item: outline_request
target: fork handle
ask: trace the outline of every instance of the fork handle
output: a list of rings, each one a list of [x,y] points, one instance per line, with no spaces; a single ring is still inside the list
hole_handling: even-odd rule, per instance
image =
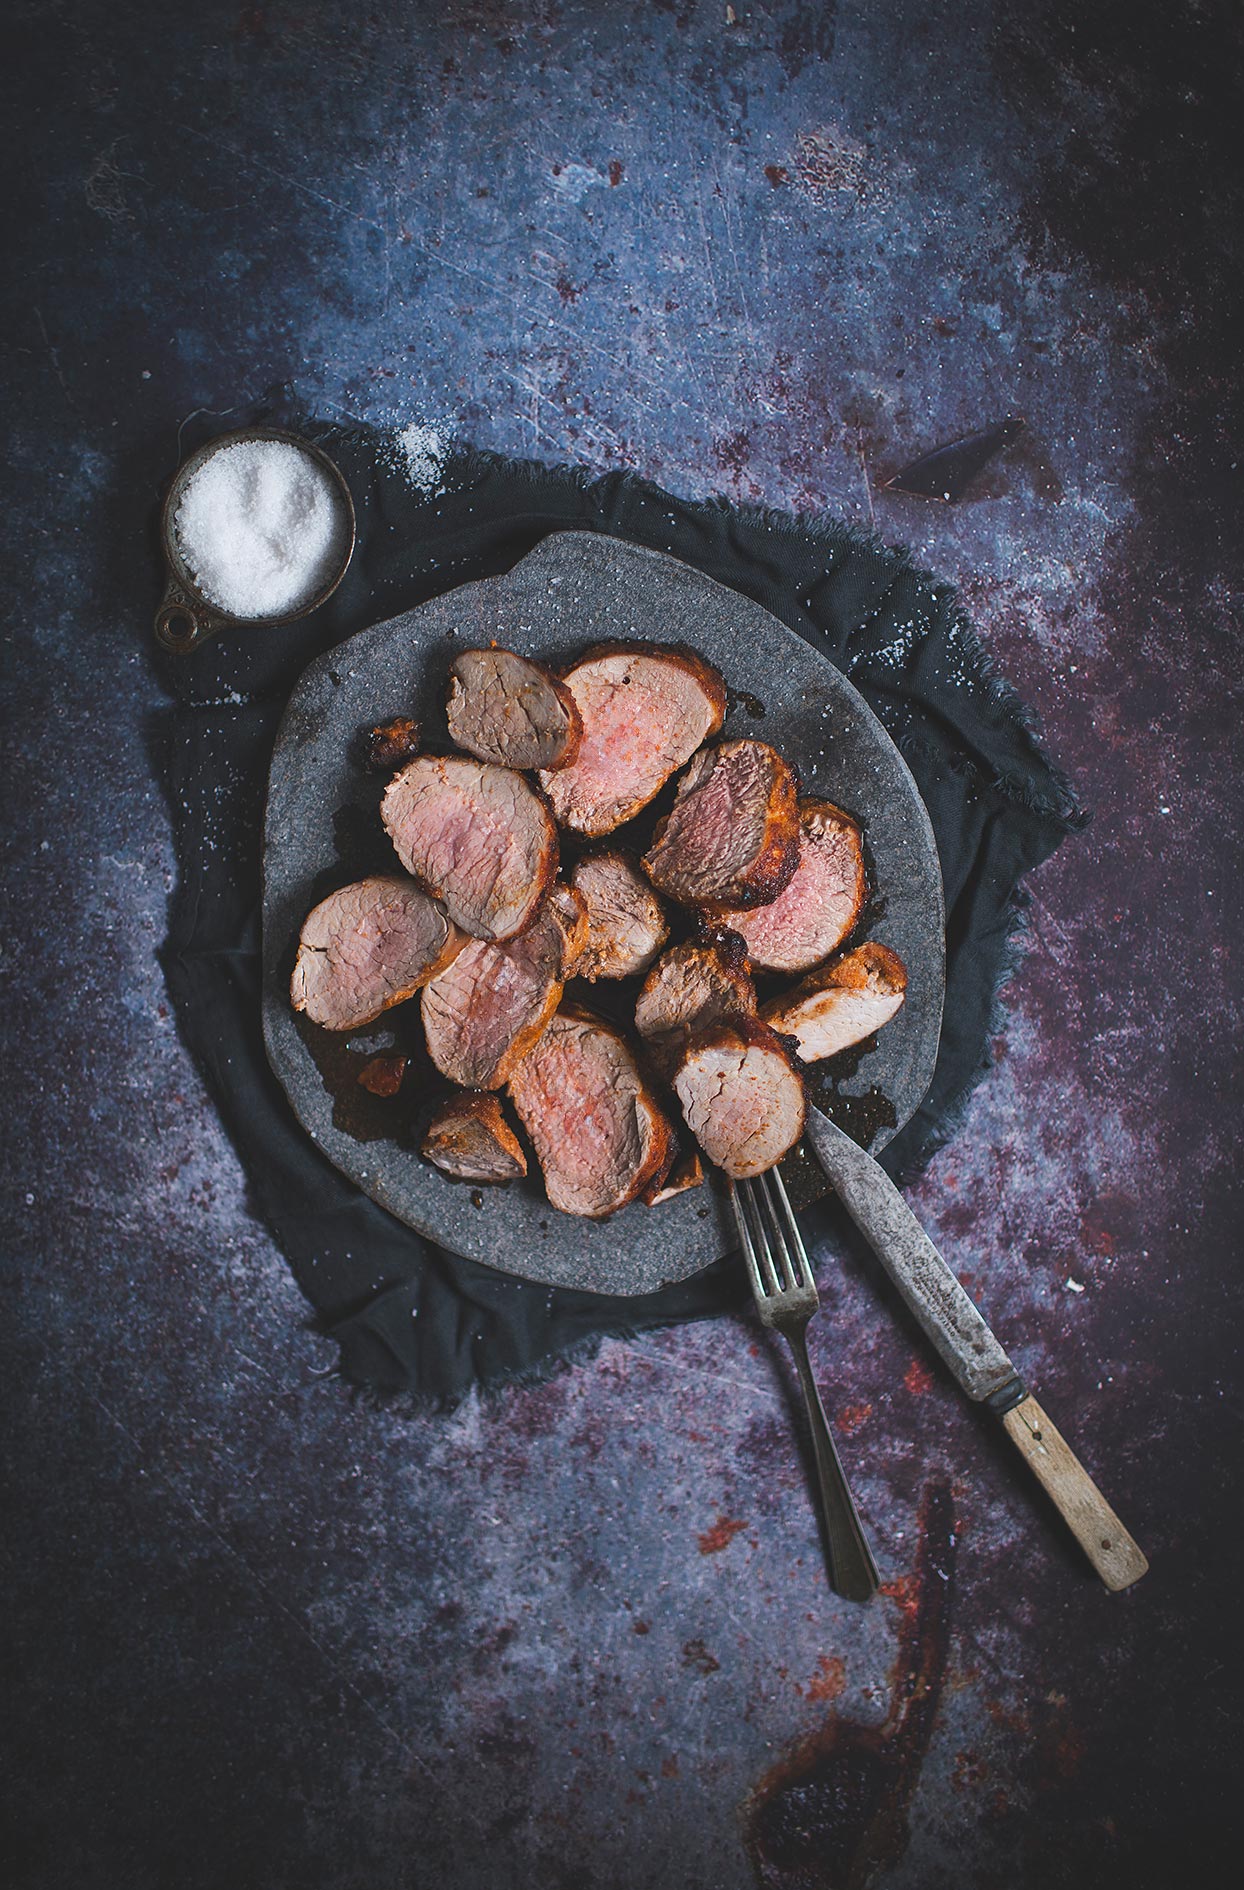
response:
[[[835,1592],[852,1601],[868,1601],[879,1587],[879,1574],[832,1437],[810,1363],[804,1332],[787,1332],[787,1338],[796,1361],[812,1435],[822,1513],[826,1537],[830,1583]]]

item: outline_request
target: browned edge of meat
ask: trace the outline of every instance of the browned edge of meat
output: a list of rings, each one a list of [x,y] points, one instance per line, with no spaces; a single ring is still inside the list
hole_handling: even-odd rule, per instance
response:
[[[510,1078],[510,1096],[539,1159],[550,1204],[561,1211],[595,1219],[611,1215],[663,1180],[678,1147],[674,1132],[623,1033],[591,1011],[570,1002],[564,1003],[533,1050],[520,1062]]]
[[[583,896],[574,886],[558,879],[549,892],[549,904],[556,914],[564,934],[563,981],[576,975],[579,962],[587,943],[590,927],[587,903]]]
[[[806,1104],[803,1080],[790,1049],[774,1031],[755,1018],[740,1018],[712,1026],[692,1037],[673,1081],[688,1127],[710,1160],[735,1180],[752,1177],[774,1166],[798,1142],[804,1127]]]
[[[433,1164],[455,1179],[488,1184],[503,1183],[527,1175],[527,1160],[516,1135],[506,1121],[498,1098],[494,1094],[466,1089],[450,1096],[437,1108],[427,1126],[421,1142],[421,1153]]]
[[[571,690],[543,663],[498,647],[462,650],[451,664],[446,713],[450,736],[458,747],[480,759],[516,769],[560,769],[574,762],[583,738],[583,721]]]
[[[679,641],[665,642],[637,638],[605,640],[591,645],[570,663],[564,665],[561,672],[564,677],[582,664],[620,653],[633,653],[674,661],[696,679],[709,702],[713,719],[702,740],[708,740],[721,729],[728,711],[728,693],[722,674],[690,645]]]
[[[799,974],[822,962],[841,945],[855,927],[868,894],[861,831],[857,821],[830,802],[809,797],[799,803],[800,831],[798,861],[793,876],[774,901],[749,911],[721,911],[717,916],[741,935],[754,969]]]
[[[655,1067],[669,1080],[693,1032],[730,1018],[756,1013],[756,996],[741,939],[735,933],[723,931],[671,947],[654,963],[636,999],[635,1024],[646,1042]]]
[[[554,887],[534,922],[520,937],[501,942],[470,939],[443,975],[430,981],[423,993],[421,1011],[428,1054],[442,1075],[464,1088],[498,1090],[540,1038],[561,1001],[579,913],[566,888]]]
[[[387,722],[373,727],[366,734],[364,746],[364,764],[369,772],[390,774],[411,760],[416,759],[421,751],[421,728],[417,721],[408,717],[396,717]]]
[[[749,909],[771,903],[791,880],[798,865],[800,832],[797,776],[779,753],[768,744],[747,737],[700,750],[683,774],[673,807],[658,825],[643,864],[657,889],[682,903],[702,909],[729,924],[729,909]]]
[[[399,771],[387,785],[381,802],[381,818],[405,869],[444,903],[451,919],[470,935],[499,941],[517,936],[531,924],[559,869],[558,833],[545,797],[519,772],[460,755],[423,755]]]
[[[360,1028],[411,996],[451,964],[468,940],[448,919],[444,907],[413,880],[395,875],[374,875],[336,890],[318,903],[303,922],[290,985],[291,1006],[325,1029],[340,1031]]]
[[[662,905],[640,869],[636,855],[622,848],[606,847],[582,855],[571,871],[571,885],[585,903],[589,928],[576,973],[589,981],[618,979],[643,973],[669,938],[669,926]]]
[[[791,991],[764,1004],[761,1016],[772,1028],[795,1043],[803,1062],[821,1061],[863,1041],[889,1022],[904,1003],[908,976],[901,959],[888,946],[870,940],[842,955],[833,963],[814,971]]]
[[[708,736],[719,730],[726,708],[726,691],[719,673],[700,656],[685,647],[635,640],[596,644],[562,672],[584,719],[584,739],[576,762],[568,768],[540,773],[557,821],[591,838],[603,837],[641,812]]]
[[[651,1183],[643,1190],[641,1198],[647,1206],[654,1207],[702,1184],[705,1178],[705,1170],[702,1158],[698,1151],[690,1151],[674,1162],[663,1181]]]

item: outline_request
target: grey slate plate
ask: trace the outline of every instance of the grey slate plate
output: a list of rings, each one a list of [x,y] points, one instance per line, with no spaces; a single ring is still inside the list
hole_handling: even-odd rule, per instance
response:
[[[397,714],[415,714],[429,742],[446,739],[442,704],[448,665],[457,649],[490,641],[558,663],[600,640],[634,638],[687,642],[718,666],[732,690],[746,693],[726,721],[726,735],[756,735],[772,743],[797,769],[805,792],[831,799],[862,821],[875,893],[867,933],[894,948],[909,969],[908,1002],[850,1074],[835,1077],[840,1096],[868,1098],[894,1120],[871,1136],[874,1153],[911,1116],[931,1080],[940,1031],[944,973],[942,884],[931,826],[911,776],[885,731],[842,673],[764,609],[672,558],[595,534],[561,533],[548,538],[507,574],[465,587],[356,635],[310,665],[293,691],[277,737],[269,782],[264,855],[264,1029],[269,1058],[304,1128],[333,1162],[375,1200],[415,1230],[468,1257],[537,1281],[618,1295],[640,1294],[699,1271],[735,1245],[726,1200],[707,1185],[653,1209],[635,1203],[603,1224],[565,1216],[548,1207],[537,1174],[508,1188],[473,1190],[442,1175],[417,1155],[417,1112],[406,1101],[376,1102],[356,1085],[368,1049],[414,1046],[418,1033],[417,1001],[387,1014],[362,1032],[334,1037],[296,1018],[288,1002],[289,977],[300,924],[313,904],[335,886],[396,863],[376,813],[384,782],[357,765],[359,732]],[[609,987],[596,986],[595,1001],[608,1008]]]

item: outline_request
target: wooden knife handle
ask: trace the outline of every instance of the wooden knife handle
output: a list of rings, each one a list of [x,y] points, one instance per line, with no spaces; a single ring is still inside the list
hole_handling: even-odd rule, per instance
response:
[[[1148,1560],[1035,1398],[1028,1394],[1001,1417],[1004,1428],[1064,1518],[1108,1590],[1119,1591],[1146,1574]]]

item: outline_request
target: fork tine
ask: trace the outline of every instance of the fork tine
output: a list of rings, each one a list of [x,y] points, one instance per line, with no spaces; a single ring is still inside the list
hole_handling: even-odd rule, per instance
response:
[[[767,1296],[767,1290],[761,1276],[756,1249],[744,1211],[739,1188],[732,1178],[729,1183],[729,1196],[740,1239],[740,1245],[748,1270],[753,1292],[758,1300]]]
[[[779,1169],[775,1166],[769,1173],[773,1192],[777,1201],[783,1232],[787,1240],[788,1249],[797,1264],[796,1282],[806,1287],[816,1288],[811,1262]]]
[[[771,1184],[771,1170],[759,1176],[755,1185],[757,1199],[763,1206],[768,1224],[773,1236],[773,1244],[777,1258],[777,1270],[782,1292],[797,1290],[802,1284],[790,1245],[780,1206],[773,1192]]]
[[[754,1193],[753,1184],[745,1181],[740,1183],[731,1180],[731,1190],[740,1227],[744,1230],[745,1248],[760,1298],[769,1298],[781,1292],[782,1288],[775,1265],[768,1235]]]

